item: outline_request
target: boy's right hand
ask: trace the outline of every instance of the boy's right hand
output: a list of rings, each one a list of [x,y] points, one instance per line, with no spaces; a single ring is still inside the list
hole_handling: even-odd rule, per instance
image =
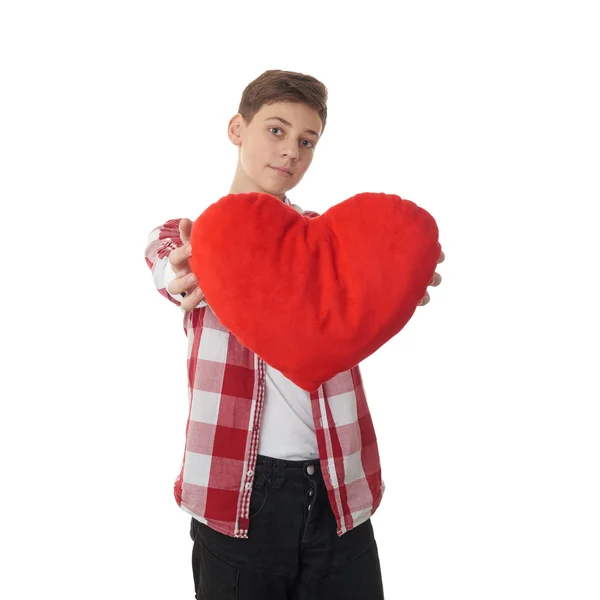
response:
[[[167,287],[168,292],[173,295],[180,294],[184,297],[181,303],[181,308],[186,311],[193,310],[200,302],[204,300],[204,295],[202,291],[198,286],[198,282],[189,265],[189,259],[191,255],[191,249],[190,238],[193,221],[185,218],[180,221],[179,226],[180,235],[183,245],[169,253],[169,260],[176,277],[171,281]]]

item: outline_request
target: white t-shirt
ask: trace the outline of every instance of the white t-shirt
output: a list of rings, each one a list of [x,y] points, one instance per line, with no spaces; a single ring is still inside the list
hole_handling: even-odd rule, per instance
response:
[[[271,457],[289,460],[311,460],[319,458],[317,441],[311,405],[310,394],[292,382],[279,371],[267,365],[266,370],[266,387],[265,402],[261,418],[259,446],[259,454]]]

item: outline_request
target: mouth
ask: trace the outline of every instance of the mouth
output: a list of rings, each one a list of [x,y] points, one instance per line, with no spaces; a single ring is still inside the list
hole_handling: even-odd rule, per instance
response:
[[[291,176],[291,172],[285,169],[280,168],[271,166],[270,167],[285,177],[289,177]]]

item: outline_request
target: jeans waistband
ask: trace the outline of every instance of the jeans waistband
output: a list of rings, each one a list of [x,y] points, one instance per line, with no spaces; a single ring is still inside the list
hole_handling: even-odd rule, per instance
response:
[[[257,459],[257,465],[265,465],[269,464],[281,466],[285,468],[304,468],[310,465],[312,465],[315,469],[320,468],[320,459],[312,459],[295,461],[270,457],[258,454]]]
[[[279,489],[285,481],[287,471],[287,478],[292,478],[298,481],[302,481],[309,475],[318,480],[322,479],[320,459],[294,461],[270,457],[258,454],[256,463],[257,475],[255,482],[255,487],[263,487],[268,481],[273,489]]]

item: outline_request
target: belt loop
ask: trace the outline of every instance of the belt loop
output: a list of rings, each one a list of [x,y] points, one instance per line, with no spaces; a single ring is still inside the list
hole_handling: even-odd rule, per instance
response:
[[[285,471],[286,467],[283,461],[278,460],[276,464],[277,464],[277,472],[275,480],[272,485],[272,489],[277,490],[281,488],[284,483],[286,478]]]
[[[259,476],[256,480],[255,478],[254,486],[257,488],[263,488],[266,483],[270,480],[272,469],[272,463],[269,461],[267,461]],[[258,463],[257,466],[258,468]]]

